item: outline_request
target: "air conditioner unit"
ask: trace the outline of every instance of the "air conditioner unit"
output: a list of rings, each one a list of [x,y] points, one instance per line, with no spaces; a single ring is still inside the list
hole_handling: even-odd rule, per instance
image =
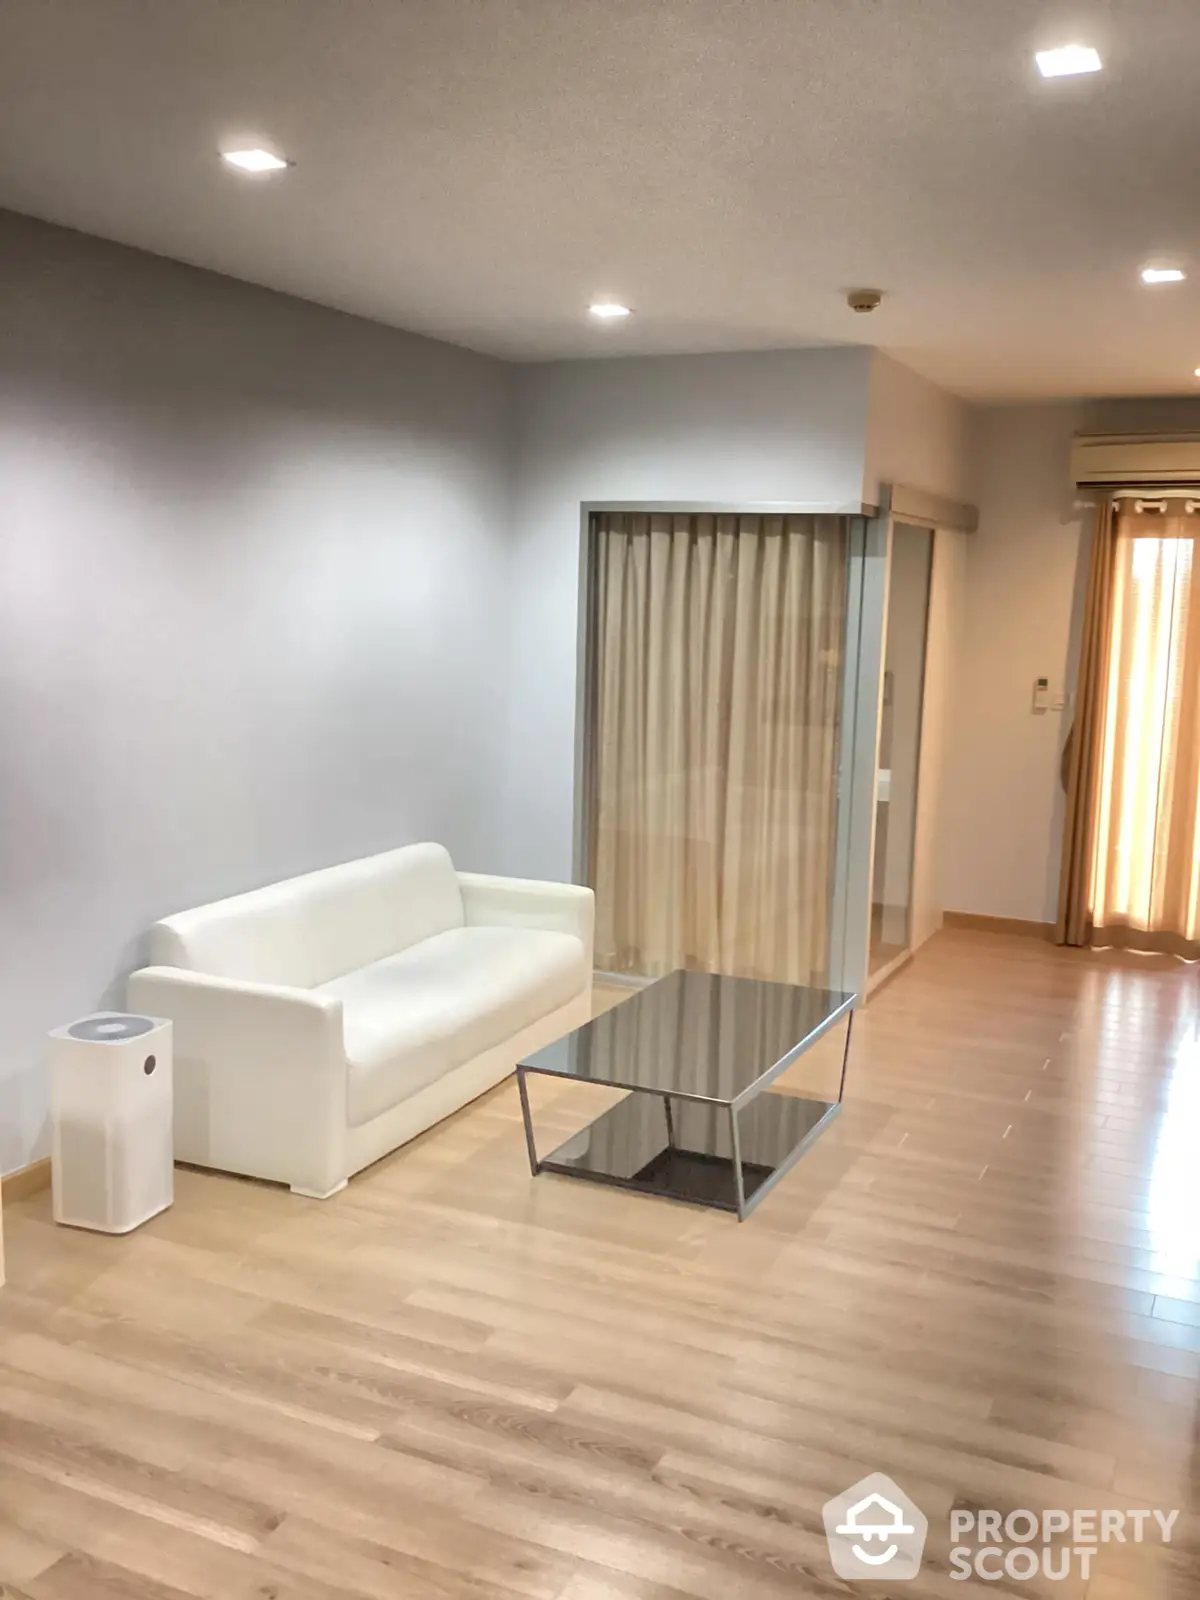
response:
[[[1126,435],[1076,436],[1072,452],[1072,476],[1077,487],[1143,487],[1158,489],[1200,485],[1200,434],[1164,436]]]

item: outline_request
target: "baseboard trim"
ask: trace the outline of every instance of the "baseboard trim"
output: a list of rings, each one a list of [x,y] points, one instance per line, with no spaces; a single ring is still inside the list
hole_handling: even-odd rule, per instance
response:
[[[27,1198],[49,1187],[51,1183],[51,1158],[46,1157],[0,1178],[0,1194],[6,1204]]]
[[[943,927],[953,929],[986,932],[1033,938],[1049,942],[1054,942],[1055,928],[1053,923],[953,911],[946,911],[943,915]]]

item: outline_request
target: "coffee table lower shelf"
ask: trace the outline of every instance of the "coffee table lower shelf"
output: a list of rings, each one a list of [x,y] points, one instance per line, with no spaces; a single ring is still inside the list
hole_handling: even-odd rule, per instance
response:
[[[734,1115],[730,1106],[679,1099],[648,1091],[634,1091],[537,1163],[536,1169],[729,1211],[744,1217],[784,1175],[841,1109],[839,1103],[763,1091]],[[742,1182],[740,1199],[736,1172],[740,1159]],[[736,1147],[731,1116],[736,1115]]]

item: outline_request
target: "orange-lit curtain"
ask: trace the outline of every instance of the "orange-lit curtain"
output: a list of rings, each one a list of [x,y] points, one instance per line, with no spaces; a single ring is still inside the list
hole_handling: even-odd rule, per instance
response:
[[[1160,951],[1200,959],[1200,508],[1200,503],[1169,499],[1162,511],[1120,509],[1115,516],[1111,574],[1111,609],[1106,666],[1097,683],[1100,733],[1095,770],[1086,935],[1090,944]]]
[[[1077,683],[1077,713],[1065,755],[1067,796],[1062,853],[1057,931],[1058,943],[1085,947],[1090,940],[1092,870],[1095,850],[1099,778],[1112,633],[1113,576],[1115,567],[1116,511],[1112,497],[1103,497],[1098,507],[1092,542],[1090,570]]]

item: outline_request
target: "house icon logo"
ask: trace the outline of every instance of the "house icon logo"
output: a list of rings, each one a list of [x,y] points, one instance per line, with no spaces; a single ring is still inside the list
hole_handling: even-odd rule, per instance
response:
[[[823,1516],[832,1565],[839,1578],[854,1580],[908,1580],[918,1576],[928,1528],[927,1518],[891,1479],[882,1474],[872,1474],[824,1505]]]

